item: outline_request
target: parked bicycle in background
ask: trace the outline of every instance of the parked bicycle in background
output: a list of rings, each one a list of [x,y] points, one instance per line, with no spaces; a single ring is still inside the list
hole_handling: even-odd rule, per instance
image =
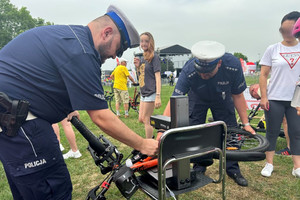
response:
[[[130,111],[131,107],[135,112],[139,113],[140,98],[140,94],[138,88],[136,87],[140,85],[138,83],[136,84],[131,84],[135,87],[133,91],[133,95],[130,95],[131,92],[129,92],[129,102],[128,111]],[[116,101],[115,98],[114,93],[107,91],[105,93],[105,97],[108,103],[110,109],[115,115],[116,113],[116,109],[115,105]],[[120,113],[122,113],[124,112],[123,108],[120,107]]]

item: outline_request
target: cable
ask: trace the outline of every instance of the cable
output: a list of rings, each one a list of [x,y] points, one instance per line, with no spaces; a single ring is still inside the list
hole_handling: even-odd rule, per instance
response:
[[[173,197],[174,200],[177,200],[175,194],[171,191],[167,185],[166,183],[166,187],[169,192],[171,197]]]

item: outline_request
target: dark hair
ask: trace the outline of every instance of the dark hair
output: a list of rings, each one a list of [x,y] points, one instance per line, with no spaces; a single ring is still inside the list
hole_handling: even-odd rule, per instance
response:
[[[300,16],[300,12],[296,11],[292,11],[294,12],[291,12],[285,15],[283,18],[281,22],[281,24],[287,20],[294,20],[296,22]]]

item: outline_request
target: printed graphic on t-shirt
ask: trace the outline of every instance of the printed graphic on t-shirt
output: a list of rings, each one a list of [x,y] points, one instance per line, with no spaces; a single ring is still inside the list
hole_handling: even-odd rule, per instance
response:
[[[140,73],[139,78],[139,83],[140,87],[144,87],[145,83],[144,81],[145,75],[145,63],[141,65],[139,71],[139,75]]]
[[[280,54],[288,63],[291,69],[293,69],[293,68],[296,64],[298,61],[300,57],[300,52],[291,52],[289,53],[280,53]]]

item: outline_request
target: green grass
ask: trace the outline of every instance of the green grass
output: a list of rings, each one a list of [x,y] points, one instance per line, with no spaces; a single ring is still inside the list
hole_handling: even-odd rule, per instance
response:
[[[264,178],[259,174],[264,165],[265,161],[255,162],[240,162],[240,167],[243,174],[249,181],[249,187],[242,187],[238,186],[228,177],[226,187],[227,195],[227,199],[240,199],[242,200],[257,199],[293,200],[300,199],[300,179],[293,178],[291,174],[293,163],[291,157],[281,156],[276,156],[274,160],[275,168],[273,175],[269,178]],[[99,169],[94,163],[92,158],[86,149],[87,143],[83,137],[76,131],[76,136],[77,144],[83,156],[78,159],[71,159],[65,160],[72,178],[73,188],[73,200],[84,200],[90,189],[101,183],[105,176],[101,174]],[[192,192],[180,195],[180,199],[189,199],[187,200],[202,199],[206,200],[221,199],[221,184],[211,184]],[[80,111],[81,119],[92,132],[97,135],[102,134],[112,142],[125,157],[130,153],[132,149],[115,140],[104,133],[92,123],[85,111]],[[144,136],[144,126],[138,122],[138,114],[131,110],[130,113],[130,118],[126,119],[123,117],[120,118],[123,122],[141,136]],[[0,199],[7,200],[12,199],[2,165],[0,165]],[[154,114],[162,114],[165,106],[174,88],[169,86],[162,86],[162,107],[158,109],[154,110]],[[124,199],[114,184],[112,184],[111,188],[106,194],[107,199],[115,200],[116,199]],[[131,198],[134,200],[142,200],[149,199],[143,192],[139,191]],[[64,154],[70,149],[62,130],[61,139],[65,149]],[[217,168],[215,164],[208,168],[207,173],[213,176],[217,173]],[[284,148],[286,144],[284,139],[279,137],[277,147],[279,149]],[[247,77],[247,81],[248,85],[259,81],[257,77]],[[107,86],[106,90],[110,90]]]

